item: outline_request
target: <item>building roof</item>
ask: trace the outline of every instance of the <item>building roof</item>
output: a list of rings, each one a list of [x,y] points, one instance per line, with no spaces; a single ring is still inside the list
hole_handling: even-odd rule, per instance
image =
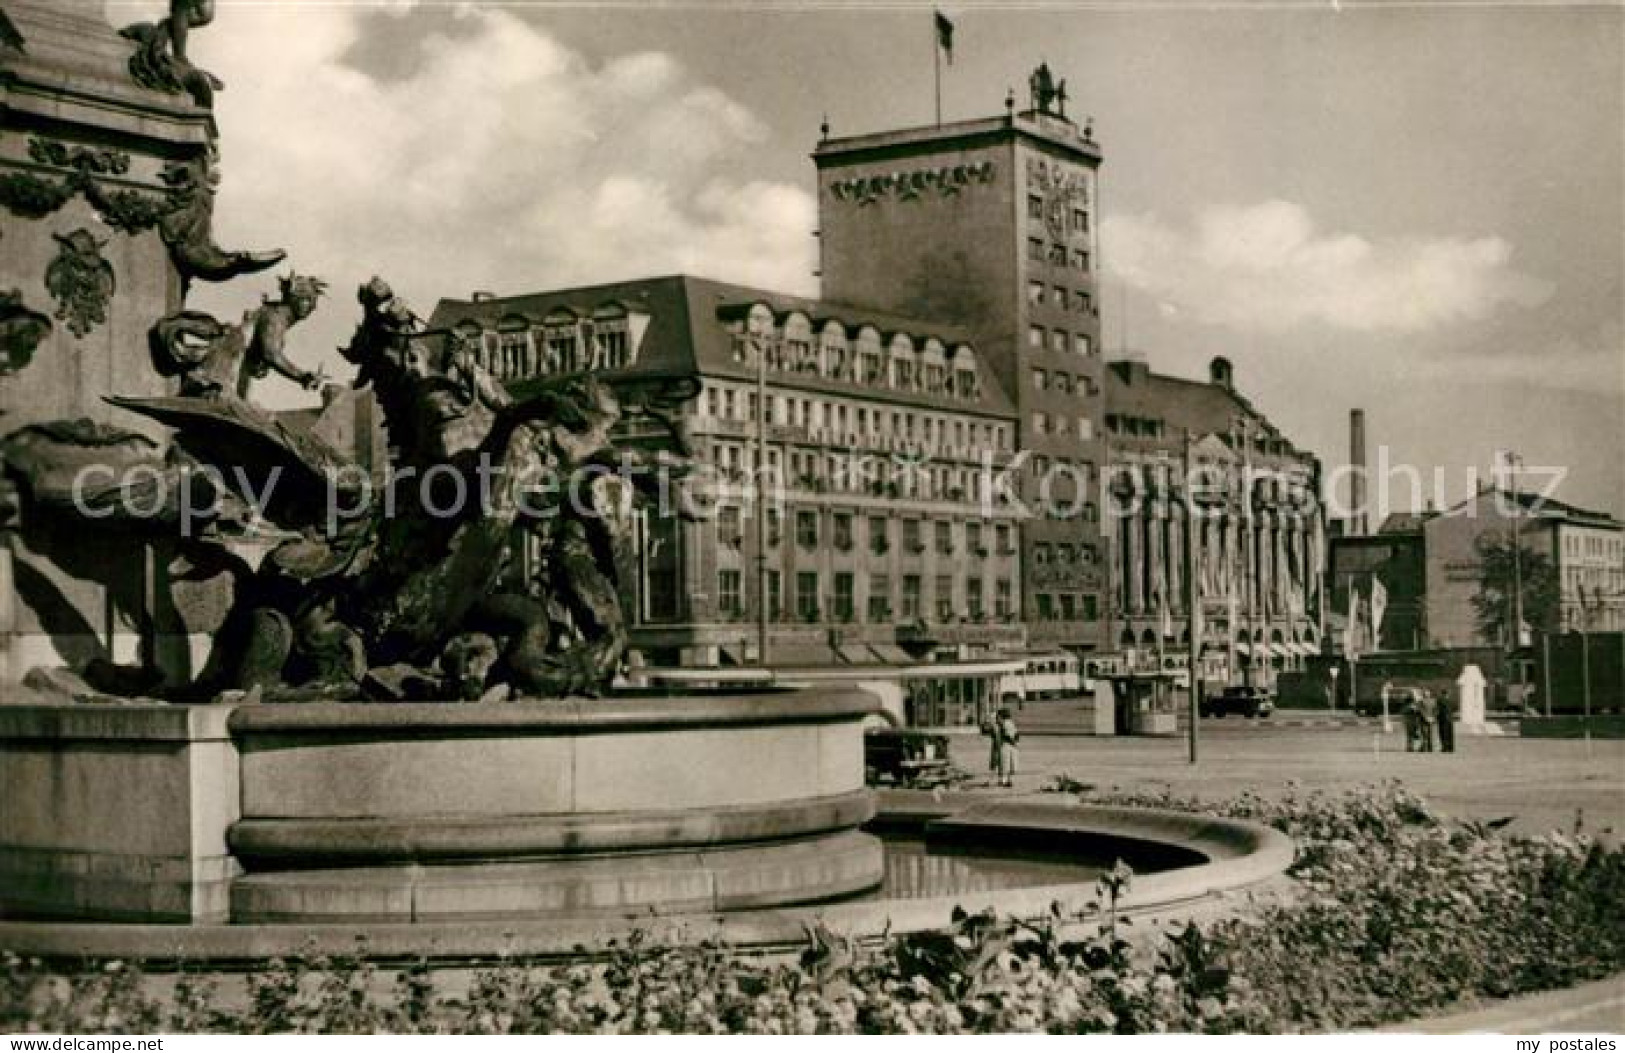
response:
[[[1377,533],[1383,535],[1419,534],[1426,522],[1440,514],[1435,511],[1430,510],[1421,512],[1395,512],[1388,515],[1379,527]]]
[[[1314,460],[1313,455],[1296,447],[1243,395],[1232,386],[1211,381],[1200,381],[1153,372],[1143,360],[1121,359],[1108,363],[1104,375],[1105,413],[1162,420],[1173,429],[1187,429],[1198,435],[1229,436],[1237,416],[1243,416],[1261,428],[1267,437],[1286,443],[1286,456],[1296,460]],[[1124,437],[1133,442],[1134,437],[1111,436],[1114,442]],[[1155,442],[1166,443],[1170,439],[1166,435]]]
[[[1554,523],[1618,531],[1625,530],[1625,524],[1608,512],[1584,509],[1560,500],[1534,493],[1492,487],[1480,491],[1451,508],[1445,515],[1457,514],[1487,498],[1496,497],[1517,504],[1525,516]]]
[[[515,315],[535,326],[560,307],[587,315],[602,304],[617,303],[650,317],[635,360],[627,375],[702,375],[754,381],[755,368],[734,360],[732,335],[724,324],[760,302],[779,316],[796,311],[807,315],[815,331],[827,321],[841,322],[850,334],[864,326],[873,326],[885,340],[901,332],[918,341],[936,337],[950,350],[960,345],[971,346],[969,333],[962,327],[914,319],[868,308],[813,299],[686,275],[674,275],[508,296],[472,299],[441,299],[428,322],[432,329],[448,329],[470,320],[488,329]],[[1015,412],[1008,397],[978,355],[979,397],[970,399],[936,396],[919,391],[903,392],[799,373],[775,373],[769,378],[773,385],[1007,418]]]

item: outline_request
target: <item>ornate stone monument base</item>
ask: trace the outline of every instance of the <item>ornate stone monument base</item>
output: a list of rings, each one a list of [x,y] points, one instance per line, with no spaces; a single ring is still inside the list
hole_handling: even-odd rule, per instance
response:
[[[812,902],[861,892],[878,884],[884,870],[879,842],[856,828],[873,814],[863,777],[862,723],[877,707],[863,691],[825,689],[771,694],[497,704],[0,707],[0,908],[5,916],[252,922],[382,921],[401,922],[707,912]]]

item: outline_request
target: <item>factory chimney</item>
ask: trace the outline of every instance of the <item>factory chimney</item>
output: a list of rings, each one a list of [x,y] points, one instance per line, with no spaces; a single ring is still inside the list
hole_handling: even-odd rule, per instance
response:
[[[1350,411],[1350,457],[1351,473],[1350,494],[1351,504],[1350,509],[1351,533],[1356,536],[1369,534],[1367,502],[1367,468],[1365,418],[1363,409],[1355,408]]]

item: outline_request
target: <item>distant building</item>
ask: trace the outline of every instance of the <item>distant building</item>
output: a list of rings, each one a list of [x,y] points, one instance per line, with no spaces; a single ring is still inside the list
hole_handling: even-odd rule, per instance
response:
[[[1373,580],[1382,583],[1387,602],[1375,649],[1387,651],[1415,650],[1429,646],[1427,615],[1427,561],[1423,524],[1436,513],[1396,513],[1388,516],[1375,534],[1329,536],[1326,590],[1329,614],[1341,625],[1348,609],[1351,588],[1369,604]],[[1332,633],[1334,648],[1341,648],[1341,633]]]
[[[1557,574],[1560,590],[1557,625],[1530,625],[1536,631],[1618,630],[1625,627],[1625,525],[1610,514],[1582,509],[1554,499],[1500,489],[1487,489],[1423,523],[1427,562],[1427,622],[1429,638],[1435,646],[1454,647],[1507,643],[1483,638],[1473,604],[1483,579],[1483,563],[1478,545],[1489,537],[1507,543],[1517,536],[1524,550],[1543,554]]]
[[[1024,642],[1017,606],[1021,579],[1020,508],[988,488],[987,457],[1001,463],[1015,451],[1016,413],[964,329],[686,276],[675,276],[513,296],[440,301],[429,326],[471,342],[484,365],[505,382],[590,369],[620,378],[694,383],[698,394],[683,405],[681,420],[700,458],[714,469],[715,517],[698,521],[646,516],[638,556],[633,643],[653,666],[741,667],[756,662],[756,618],[764,601],[770,623],[769,659],[776,667],[857,665],[1019,650]],[[766,509],[766,595],[759,586],[754,506],[745,497],[760,468],[785,498]],[[757,458],[758,370],[766,390],[765,463]]]
[[[1019,613],[1035,646],[1062,646],[1081,653],[1112,649],[1106,629],[1106,543],[1095,498],[1107,455],[1101,423],[1103,391],[1098,274],[1098,169],[1104,155],[1087,124],[1082,129],[1067,115],[1065,88],[1043,65],[1031,77],[1028,107],[1017,112],[1012,98],[1003,116],[821,140],[812,156],[818,171],[820,261],[823,295],[831,302],[863,304],[915,318],[962,325],[989,375],[1010,395],[1016,414],[1015,446],[1031,454],[1019,486],[1035,514],[1021,525],[1022,563],[1036,571],[1044,552],[1041,580],[1029,583]]]
[[[1292,443],[1237,390],[1233,367],[1226,358],[1215,358],[1206,383],[1154,373],[1143,361],[1112,361],[1106,371],[1105,432],[1110,445],[1112,502],[1106,518],[1113,544],[1110,618],[1117,649],[1141,658],[1164,649],[1188,651],[1185,557],[1191,541],[1183,508],[1188,496],[1180,468],[1188,435],[1196,468],[1215,483],[1208,493],[1198,493],[1197,578],[1206,666],[1212,669],[1219,654],[1227,677],[1256,673],[1267,683],[1276,671],[1300,668],[1307,655],[1318,653],[1325,545],[1318,460]],[[1044,552],[1037,550],[1030,578],[1042,580]]]

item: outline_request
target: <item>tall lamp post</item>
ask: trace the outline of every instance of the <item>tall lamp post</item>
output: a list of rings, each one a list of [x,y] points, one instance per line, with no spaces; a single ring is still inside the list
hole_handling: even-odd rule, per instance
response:
[[[1523,610],[1521,554],[1522,548],[1522,506],[1518,469],[1522,467],[1521,455],[1510,451],[1505,455],[1512,496],[1512,523],[1509,529],[1512,551],[1513,586],[1512,593],[1512,622],[1510,630],[1509,652],[1515,668],[1519,690],[1519,705],[1523,706],[1527,693],[1523,663],[1519,656],[1523,641]]]
[[[1201,631],[1199,608],[1200,594],[1196,581],[1200,566],[1199,539],[1196,514],[1197,489],[1194,471],[1194,445],[1191,431],[1187,428],[1184,433],[1182,464],[1183,473],[1185,542],[1184,549],[1184,589],[1189,647],[1187,663],[1188,741],[1188,762],[1193,765],[1198,762],[1198,726],[1203,686],[1200,675]]]
[[[766,374],[766,338],[758,337],[751,342],[756,354],[756,403],[755,468],[752,492],[755,499],[755,522],[757,573],[758,581],[757,634],[758,666],[765,669],[769,664],[769,593],[767,497],[764,493],[764,480],[768,478],[767,457],[767,426],[768,412]]]

